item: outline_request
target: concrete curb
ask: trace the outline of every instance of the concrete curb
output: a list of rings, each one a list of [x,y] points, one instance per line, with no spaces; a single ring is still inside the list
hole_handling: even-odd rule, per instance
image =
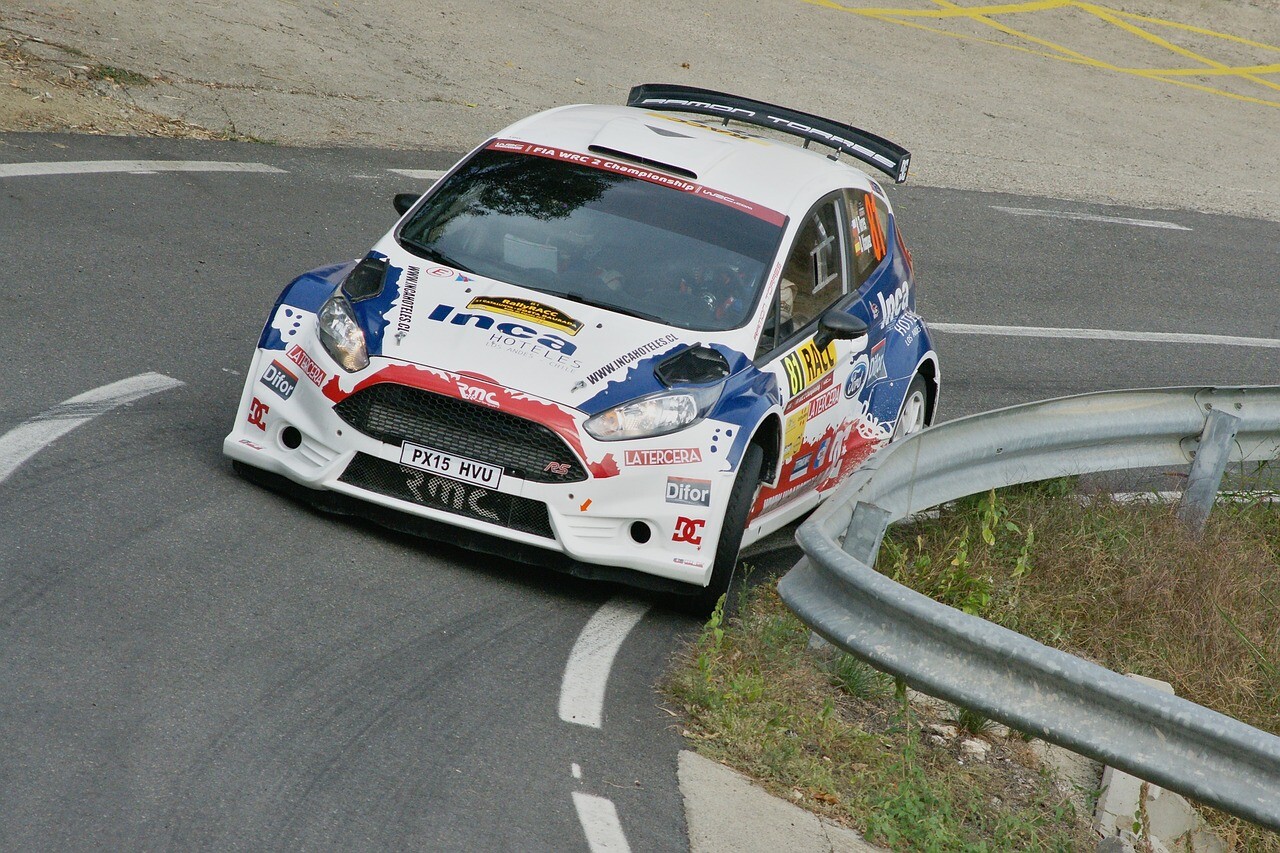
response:
[[[679,752],[678,779],[684,800],[691,853],[718,853],[723,850],[738,853],[772,853],[783,850],[793,853],[877,853],[883,849],[866,843],[858,833],[823,819],[795,805],[773,796],[757,786],[746,776],[688,750]]]
[[[1227,845],[1208,827],[1195,807],[1183,797],[1111,767],[1104,767],[1101,780],[1101,790],[1095,814],[1094,829],[1101,837],[1099,851],[1150,850],[1154,853],[1187,850],[1203,853],[1226,853]],[[1172,695],[1174,691],[1169,683],[1128,673],[1130,678]]]

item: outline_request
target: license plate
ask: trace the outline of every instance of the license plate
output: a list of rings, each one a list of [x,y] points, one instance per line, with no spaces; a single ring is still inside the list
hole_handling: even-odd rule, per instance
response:
[[[501,466],[487,464],[405,441],[402,446],[401,463],[405,465],[435,474],[492,489],[497,488],[503,475]]]

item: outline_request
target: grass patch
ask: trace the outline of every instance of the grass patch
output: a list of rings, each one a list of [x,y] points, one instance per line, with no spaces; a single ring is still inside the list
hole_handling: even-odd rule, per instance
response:
[[[110,81],[123,86],[142,86],[151,85],[152,81],[145,76],[137,72],[112,66],[99,64],[89,68],[87,75],[91,80],[101,80]]]
[[[1280,731],[1280,507],[1260,500],[1218,504],[1200,541],[1190,539],[1169,504],[1114,503],[1104,497],[1084,503],[1069,495],[1071,481],[1052,481],[973,496],[945,509],[937,520],[893,528],[882,549],[878,570],[932,597],[1119,672],[1131,672],[1169,682],[1178,695],[1272,733]],[[1280,837],[1245,822],[1210,812],[1209,818],[1223,838],[1249,850],[1280,851]]]
[[[666,689],[685,708],[687,734],[701,753],[735,767],[758,780],[774,793],[858,829],[872,841],[902,849],[947,851],[1083,849],[1089,842],[1087,824],[1042,770],[1019,738],[1000,739],[987,763],[958,760],[958,740],[939,748],[923,742],[924,726],[934,719],[930,709],[911,707],[891,679],[846,655],[817,655],[808,650],[808,629],[781,602],[772,583],[761,583],[750,591],[727,623],[718,611],[669,676]]]
[[[1216,506],[1200,542],[1188,537],[1169,506],[1079,501],[1070,480],[1028,485],[967,498],[941,510],[940,517],[892,528],[880,550],[879,571],[942,602],[1112,669],[1169,681],[1178,695],[1274,733],[1280,730],[1280,506],[1259,501]],[[753,589],[728,625],[715,617],[669,678],[669,691],[685,708],[691,737],[703,753],[758,778],[774,792],[857,827],[873,841],[898,849],[960,850],[1085,849],[1091,847],[1084,821],[1039,769],[1021,737],[999,738],[981,715],[957,708],[946,721],[962,732],[954,743],[923,735],[931,709],[907,707],[887,677],[848,656],[817,656],[807,648],[808,630],[781,604],[771,583]],[[1238,849],[1280,852],[1280,836],[1219,813],[1205,812],[1219,834]],[[987,762],[961,764],[956,743],[969,735],[995,744]]]
[[[893,528],[886,539],[877,568],[900,582],[944,602],[1113,669],[1169,681],[1178,695],[1272,732],[1280,731],[1280,609],[1280,507],[1262,503],[1217,506],[1201,541],[1190,540],[1170,506],[1121,504],[1102,499],[1083,504],[1034,486],[971,497],[943,511],[937,520]]]

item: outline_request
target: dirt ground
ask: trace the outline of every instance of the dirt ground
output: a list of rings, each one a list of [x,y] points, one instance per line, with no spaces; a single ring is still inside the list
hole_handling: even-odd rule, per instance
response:
[[[620,102],[637,82],[680,82],[735,92],[845,120],[900,142],[913,151],[913,180],[928,185],[1037,194],[1076,200],[1224,212],[1280,220],[1280,0],[1127,0],[1115,8],[1067,0],[1017,2],[985,14],[941,0],[911,0],[874,9],[868,0],[655,0],[644,4],[379,0],[0,0],[0,129],[231,137],[300,145],[367,145],[464,151],[504,125],[535,110],[571,102]]]

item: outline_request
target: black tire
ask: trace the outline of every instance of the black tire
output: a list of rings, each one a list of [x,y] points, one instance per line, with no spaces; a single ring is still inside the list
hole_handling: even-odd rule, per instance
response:
[[[751,443],[744,453],[730,496],[717,545],[715,561],[708,586],[691,595],[679,595],[675,603],[678,608],[692,615],[705,619],[714,610],[721,597],[728,593],[737,574],[738,556],[749,513],[759,485],[764,456],[763,448]]]

